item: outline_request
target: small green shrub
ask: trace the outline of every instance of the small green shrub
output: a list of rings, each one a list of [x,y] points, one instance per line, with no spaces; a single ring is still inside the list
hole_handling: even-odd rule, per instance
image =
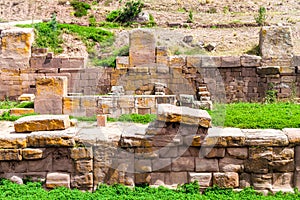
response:
[[[26,114],[19,116],[10,115],[10,112],[8,111],[5,112],[4,111],[0,117],[0,120],[9,121],[15,121],[25,116],[38,115],[35,113]]]
[[[271,83],[269,83],[268,86],[268,88],[265,95],[265,103],[275,103],[277,100],[277,95],[278,91],[274,89],[274,85]]]
[[[258,11],[258,16],[257,14],[254,18],[256,22],[259,26],[261,26],[265,25],[266,21],[266,8],[264,7],[260,7]]]
[[[149,14],[149,22],[147,23],[147,27],[155,27],[157,25],[154,18],[152,14]]]
[[[114,51],[111,56],[108,57],[103,59],[94,58],[92,61],[92,63],[96,66],[111,67],[115,68],[116,66],[116,57],[119,56],[128,56],[129,54],[129,46],[124,46],[119,49]]]
[[[89,9],[91,9],[90,5],[88,3],[82,2],[78,0],[74,0],[70,2],[72,7],[73,7],[75,11],[74,16],[79,17],[86,16],[88,12]]]
[[[142,10],[143,4],[140,0],[135,1],[131,0],[133,1],[128,1],[123,8],[111,11],[107,16],[106,19],[109,22],[118,22],[123,24],[125,23],[132,22],[138,15]]]
[[[187,23],[193,23],[194,22],[193,13],[190,9],[189,13]]]
[[[27,102],[25,101],[20,103],[15,107],[20,108],[34,108],[34,102]]]
[[[94,15],[90,15],[89,18],[89,26],[96,27],[97,26],[97,22],[95,16]]]

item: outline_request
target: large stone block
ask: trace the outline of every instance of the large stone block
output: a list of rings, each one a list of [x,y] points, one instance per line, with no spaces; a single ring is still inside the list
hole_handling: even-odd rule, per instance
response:
[[[231,158],[225,157],[227,158],[220,159],[219,162],[220,171],[223,172],[243,172],[244,170],[244,160],[237,159]]]
[[[34,30],[31,28],[14,28],[10,29],[4,30],[1,33],[1,47],[0,62],[1,66],[5,66],[9,68],[21,69],[28,68],[29,66],[29,62],[31,55],[31,50],[32,44],[34,40]]]
[[[21,150],[17,149],[0,149],[0,161],[11,161],[15,160],[17,161],[22,160]]]
[[[246,148],[228,148],[226,149],[228,154],[229,155],[236,158],[240,159],[244,159],[248,158],[248,149]]]
[[[41,159],[43,155],[43,150],[41,149],[25,148],[27,149],[23,149],[22,152],[23,159],[28,160]]]
[[[45,183],[46,188],[52,189],[58,187],[65,187],[70,188],[70,175],[65,173],[48,173],[46,179],[46,185]]]
[[[76,129],[74,128],[69,128],[69,129],[61,131],[45,131],[33,132],[27,136],[27,141],[28,147],[71,147],[75,146],[75,141]]]
[[[93,187],[93,173],[85,173],[87,174],[79,175],[72,176],[71,181],[71,186],[74,188],[87,190],[91,190]]]
[[[198,173],[190,172],[188,173],[189,177],[189,182],[192,182],[197,181],[201,189],[202,188],[206,188],[211,186],[212,184],[212,173]]]
[[[35,99],[34,106],[34,112],[40,114],[63,114],[63,101],[62,97],[48,98],[45,96],[41,96],[43,97],[38,97]],[[71,114],[73,114],[72,112]]]
[[[296,145],[300,144],[300,129],[298,128],[286,128],[282,130],[284,131],[283,132],[287,135],[289,143],[292,144],[296,144]]]
[[[259,130],[247,129],[243,129],[242,132],[246,135],[246,139],[245,144],[249,146],[286,146],[289,144],[288,139],[288,138],[283,132],[279,130],[269,129]]]
[[[195,158],[195,168],[196,172],[218,172],[219,170],[219,164],[217,159],[211,159],[199,158]]]
[[[287,26],[265,26],[261,28],[260,33],[260,38],[259,42],[260,50],[263,60],[270,59],[271,63],[267,63],[270,65],[273,62],[277,63],[275,62],[285,59],[292,59],[293,49],[292,35],[291,28]]]
[[[195,169],[195,158],[193,157],[182,157],[178,158],[172,161],[172,171],[194,171]]]
[[[254,189],[261,190],[266,190],[264,189],[270,190],[272,187],[272,174],[252,174],[252,176],[251,177]]]
[[[129,53],[129,66],[132,67],[143,64],[155,63],[155,47],[156,43],[155,39],[154,34],[149,31],[142,29],[136,29],[131,32],[129,38],[129,46],[130,44]]]
[[[213,184],[214,184],[222,188],[234,188],[239,187],[239,177],[238,173],[232,172],[228,172],[224,173],[213,173]]]
[[[203,146],[226,147],[236,147],[243,146],[245,143],[246,137],[245,135],[240,129],[236,128],[212,128],[208,130],[208,134],[205,139],[203,143]]]
[[[23,134],[11,134],[7,135],[2,135],[0,138],[0,148],[3,149],[10,149],[25,148],[27,145],[27,141],[26,139],[27,135]]]
[[[67,96],[68,82],[68,81],[67,77],[61,76],[57,76],[55,77],[45,77],[37,78],[36,81],[36,97],[41,97],[41,96],[45,97],[45,96],[49,98],[54,97],[62,97]]]
[[[180,123],[192,125],[198,125],[203,127],[208,128],[211,126],[211,118],[209,114],[204,110],[194,109],[186,107],[178,107],[174,105],[168,104],[159,104],[158,107],[158,120],[167,122]]]
[[[240,57],[238,56],[223,56],[225,57],[221,57],[222,62],[221,63],[221,67],[240,67],[241,65]]]
[[[71,155],[70,155],[72,159],[76,160],[87,159],[92,159],[93,157],[93,151],[92,147],[80,147],[76,148],[72,148],[71,151]]]
[[[26,132],[41,131],[62,130],[66,129],[70,127],[70,120],[68,115],[39,115],[35,116],[29,116],[23,117],[14,122],[14,127],[16,132],[19,133]]]
[[[241,57],[241,65],[244,67],[259,67],[261,64],[261,58],[260,56],[250,55],[244,55],[242,56]]]

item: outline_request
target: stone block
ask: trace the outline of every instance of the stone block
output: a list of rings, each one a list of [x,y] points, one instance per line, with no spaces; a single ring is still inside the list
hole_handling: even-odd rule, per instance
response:
[[[169,56],[169,67],[171,68],[175,68],[182,69],[185,65],[186,67],[186,57],[184,56]]]
[[[93,173],[85,173],[87,174],[80,175],[76,175],[71,177],[71,186],[74,188],[80,189],[91,190],[93,187]]]
[[[251,177],[254,189],[259,190],[266,190],[264,189],[270,190],[272,187],[272,174],[252,174],[252,176]]]
[[[75,142],[76,128],[69,128],[69,129],[61,131],[45,131],[33,132],[27,136],[27,141],[28,147],[71,147],[75,146]]]
[[[62,97],[48,98],[44,96],[45,97],[38,97],[35,99],[34,106],[34,112],[38,114],[58,114],[58,115],[63,113],[63,101]]]
[[[166,146],[166,147],[159,149],[159,156],[162,158],[171,158],[178,157],[178,147],[170,147]]]
[[[241,66],[246,67],[259,67],[261,64],[261,58],[260,56],[250,55],[244,55],[240,57],[241,61]]]
[[[129,57],[127,56],[117,56],[116,59],[116,68],[118,69],[122,69],[126,68],[125,69],[129,67]]]
[[[174,105],[168,104],[159,104],[158,107],[158,120],[162,121],[175,123],[177,122],[185,124],[194,125],[198,125],[203,127],[208,128],[211,126],[211,118],[208,113],[204,110],[194,109],[186,107],[178,107]]]
[[[293,50],[293,45],[292,38],[291,27],[285,26],[265,26],[261,28],[260,33],[260,39],[259,41],[260,51],[263,59],[273,58],[272,59],[280,60],[283,58],[292,58]]]
[[[285,66],[281,66],[280,69],[280,74],[283,75],[287,74],[288,75],[292,75],[296,73],[296,67]]]
[[[244,164],[245,170],[245,172],[254,173],[268,173],[269,171],[269,167],[268,165],[269,161],[267,159],[263,158],[259,159],[250,159],[246,160]]]
[[[247,173],[241,173],[239,177],[240,178],[239,181],[240,186],[238,187],[243,188],[250,187],[251,185],[251,175]]]
[[[0,149],[0,161],[14,161],[12,160],[18,161],[22,160],[22,154],[21,150],[17,149]]]
[[[23,159],[27,160],[31,160],[40,159],[43,157],[43,150],[41,149],[34,149],[30,148],[26,148],[22,150],[22,155]]]
[[[227,148],[226,150],[229,156],[231,156],[235,158],[242,159],[247,159],[248,157],[248,149],[246,148]]]
[[[195,158],[195,168],[196,172],[218,172],[219,170],[219,164],[217,159],[213,159],[199,158]]]
[[[107,115],[97,115],[97,126],[101,127],[105,127],[107,122]]]
[[[27,167],[29,172],[52,172],[53,163],[52,161],[52,157],[53,156],[49,155],[48,156],[42,159],[38,160],[28,160],[28,167]]]
[[[224,173],[213,173],[213,184],[218,186],[222,188],[235,188],[239,187],[239,177],[238,173],[232,172],[228,172]]]
[[[5,66],[9,68],[21,69],[28,68],[29,66],[29,62],[31,55],[31,50],[32,44],[34,40],[34,30],[31,28],[13,28],[11,29],[2,30],[1,33],[1,58],[2,58],[0,62],[1,66]],[[11,59],[11,58],[15,58],[16,59]]]
[[[91,160],[79,160],[74,162],[75,170],[76,174],[83,174],[87,173],[92,172],[93,168],[93,161]]]
[[[22,94],[22,95],[18,97],[18,101],[28,101],[33,102],[35,98],[35,95],[33,94]]]
[[[71,148],[70,150],[71,152],[70,157],[75,160],[88,159],[92,159],[93,157],[93,151],[92,147],[78,147],[76,148]]]
[[[135,171],[138,172],[151,172],[152,170],[151,160],[135,160]]]
[[[223,158],[225,155],[225,148],[216,148],[202,147],[200,150],[200,151],[199,155],[204,156],[206,158]]]
[[[190,172],[188,173],[189,181],[190,182],[192,182],[197,181],[200,187],[200,188],[204,188],[211,187],[212,185],[212,173],[198,173]]]
[[[156,48],[156,56],[169,56],[169,51],[167,47],[159,46],[157,47]]]
[[[247,129],[243,129],[242,132],[246,135],[246,139],[245,144],[249,146],[286,146],[289,144],[288,139],[288,138],[283,132],[279,130],[269,129],[259,130]]]
[[[67,96],[68,82],[68,81],[67,77],[62,76],[60,76],[55,77],[45,77],[37,78],[36,81],[36,95],[37,97],[41,97],[41,96],[45,97],[45,96],[49,98],[54,97],[62,97]]]
[[[135,184],[141,184],[150,183],[151,181],[151,174],[147,173],[139,173],[135,174]]]
[[[275,75],[280,74],[280,72],[281,68],[278,66],[265,66],[263,67],[257,67],[257,74],[262,75]]]
[[[193,157],[180,157],[176,159],[173,159],[172,162],[172,171],[194,171],[195,169],[195,158]]]
[[[14,122],[14,127],[16,132],[19,133],[26,132],[41,131],[62,130],[66,129],[70,127],[70,120],[68,115],[39,115],[35,116],[29,116],[23,117]]]
[[[27,135],[19,134],[11,134],[7,135],[4,135],[0,136],[0,148],[3,149],[12,149],[25,148],[27,145],[27,141],[26,139]]]
[[[293,173],[273,173],[273,179],[272,184],[273,182],[272,189],[273,190],[280,190],[293,189]]]
[[[298,128],[286,128],[282,130],[284,131],[283,132],[287,135],[289,143],[292,144],[300,144],[300,129]]]
[[[243,172],[244,170],[244,160],[237,159],[233,158],[226,157],[224,158],[219,160],[219,167],[221,172]]]
[[[212,128],[208,130],[208,134],[205,139],[202,146],[224,147],[235,147],[244,146],[245,144],[246,137],[244,133],[240,130],[242,129],[234,128]]]
[[[18,116],[27,114],[31,114],[34,113],[34,109],[30,108],[13,108],[11,109],[10,110],[10,115]]]
[[[63,187],[70,188],[70,175],[65,173],[48,173],[46,179],[46,185],[45,183],[46,188],[51,189],[58,187]]]
[[[172,164],[171,158],[159,158],[152,160],[152,169],[153,171],[164,172],[170,172],[171,170],[171,162]]]
[[[131,32],[129,36],[129,47],[130,45],[129,52],[129,63],[130,67],[133,67],[138,65],[151,63],[155,63],[155,43],[156,45],[154,34],[149,31],[142,29],[136,29]]]
[[[169,172],[171,173],[167,173],[165,178],[165,182],[167,185],[171,185],[175,184],[175,185],[188,183],[188,181],[187,172]]]
[[[221,67],[221,57],[215,56],[202,56],[202,67],[205,68],[216,68]],[[199,72],[202,74],[202,71]]]
[[[221,67],[241,67],[241,65],[240,56],[225,56],[221,57]]]
[[[202,63],[202,57],[200,56],[187,56],[186,61],[187,65],[186,63],[187,68],[194,68],[199,69],[201,67]]]

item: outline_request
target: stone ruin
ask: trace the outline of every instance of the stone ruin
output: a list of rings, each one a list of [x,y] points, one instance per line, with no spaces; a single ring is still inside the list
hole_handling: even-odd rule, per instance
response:
[[[197,180],[201,188],[217,185],[221,187],[239,189],[251,186],[262,192],[293,191],[294,186],[300,188],[300,147],[300,129],[288,128],[281,130],[255,130],[232,128],[221,128],[211,127],[211,119],[206,111],[198,109],[203,101],[218,100],[218,93],[225,91],[224,98],[227,102],[242,101],[258,101],[263,99],[269,83],[274,83],[274,89],[278,90],[278,98],[290,98],[293,92],[299,97],[299,56],[292,54],[292,41],[289,27],[262,27],[260,45],[262,56],[171,56],[165,47],[156,47],[153,35],[149,31],[139,30],[133,31],[130,37],[130,57],[118,57],[116,69],[105,69],[86,68],[83,58],[59,58],[43,49],[31,49],[33,34],[32,29],[6,30],[1,32],[2,43],[0,56],[1,63],[0,96],[15,99],[22,94],[35,94],[35,112],[42,114],[57,114],[21,118],[11,127],[1,123],[0,146],[0,177],[9,178],[32,178],[32,180],[44,180],[46,189],[61,186],[93,191],[99,183],[120,183],[131,186],[140,184],[161,185],[169,186],[187,183]],[[143,114],[150,113],[157,113],[157,120],[148,126],[117,123],[109,124],[104,127],[93,127],[83,128],[70,121],[68,115],[89,116],[104,114],[111,116],[135,112]],[[112,91],[109,96],[99,96],[91,95],[101,91],[105,94]],[[26,98],[33,99],[33,95],[24,95],[19,99]],[[177,100],[182,106],[175,106]]]

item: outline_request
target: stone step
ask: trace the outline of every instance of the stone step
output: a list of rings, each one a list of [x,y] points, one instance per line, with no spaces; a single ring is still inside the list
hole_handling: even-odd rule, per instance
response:
[[[23,117],[14,122],[14,124],[15,132],[19,133],[23,133],[37,131],[45,131],[60,130],[64,130],[70,127],[70,120],[68,115],[36,115],[34,116],[29,116]]]
[[[207,92],[198,92],[198,94],[202,97],[206,96],[206,97],[210,96],[210,92],[206,91]]]

